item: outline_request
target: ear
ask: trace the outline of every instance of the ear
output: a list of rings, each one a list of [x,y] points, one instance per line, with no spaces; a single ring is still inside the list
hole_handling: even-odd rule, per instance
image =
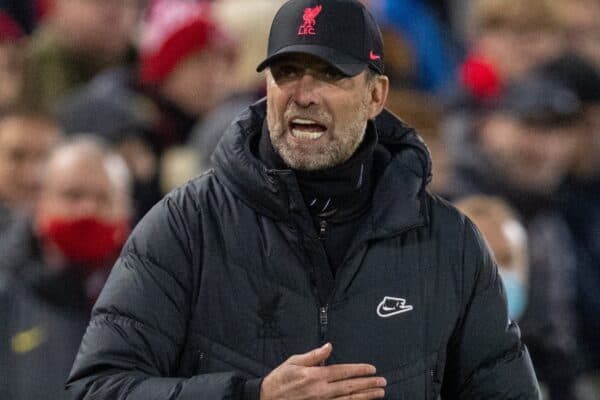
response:
[[[263,73],[265,78],[266,85],[269,86],[274,80],[273,76],[271,72],[270,68],[266,68]]]
[[[384,75],[377,75],[372,83],[369,84],[370,94],[369,119],[372,119],[379,115],[385,106],[389,91],[389,78]]]

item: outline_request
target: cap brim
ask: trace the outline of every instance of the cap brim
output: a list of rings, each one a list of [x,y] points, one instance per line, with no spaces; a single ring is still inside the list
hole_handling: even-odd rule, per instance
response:
[[[279,59],[287,55],[294,54],[308,54],[316,57],[333,66],[346,76],[351,77],[357,75],[367,68],[367,64],[348,56],[328,47],[317,45],[306,44],[304,45],[292,45],[284,47],[271,55],[259,64],[257,68],[257,72],[261,72],[266,68]]]

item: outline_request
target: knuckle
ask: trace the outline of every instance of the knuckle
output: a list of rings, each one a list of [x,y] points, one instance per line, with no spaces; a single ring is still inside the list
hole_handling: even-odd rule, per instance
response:
[[[295,355],[291,355],[285,362],[287,364],[295,364],[299,361],[300,357],[298,354],[293,354]]]
[[[297,355],[293,355],[289,357],[284,363],[285,364],[294,364],[298,357]]]
[[[308,373],[311,379],[315,381],[321,381],[325,382],[328,380],[327,377],[327,371],[321,368],[315,367],[317,368],[310,368],[307,373]]]
[[[357,390],[358,388],[358,386],[356,382],[350,381],[345,385],[344,391],[347,393],[351,393]]]
[[[300,372],[300,376],[303,381],[312,382],[310,381],[314,380],[314,372],[309,368],[303,368],[298,372]]]

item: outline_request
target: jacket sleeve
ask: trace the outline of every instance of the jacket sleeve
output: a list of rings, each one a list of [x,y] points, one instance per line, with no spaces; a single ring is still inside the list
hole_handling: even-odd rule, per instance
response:
[[[67,388],[75,399],[137,400],[240,399],[258,398],[260,380],[247,381],[235,372],[220,373],[183,377],[176,376],[182,354],[192,307],[194,284],[200,269],[197,253],[201,247],[200,229],[194,228],[200,217],[195,213],[184,216],[180,209],[195,209],[191,199],[180,198],[177,202],[171,197],[167,197],[151,210],[138,225],[127,242],[92,312],[92,316],[67,383]]]
[[[442,395],[445,399],[491,400],[496,399],[537,399],[541,398],[534,370],[526,347],[522,342],[517,324],[509,319],[504,288],[495,264],[479,233],[473,224],[467,219],[465,227],[463,258],[463,274],[464,311],[448,346],[447,357]]]

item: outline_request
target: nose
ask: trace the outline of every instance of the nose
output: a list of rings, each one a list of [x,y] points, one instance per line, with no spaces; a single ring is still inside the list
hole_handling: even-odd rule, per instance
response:
[[[40,183],[41,177],[43,173],[43,165],[37,160],[32,159],[28,159],[23,163],[22,168],[22,172],[21,177],[24,183],[30,186],[38,185]]]
[[[98,216],[101,212],[102,208],[101,201],[92,195],[85,195],[73,206],[72,210],[74,215],[79,217]]]
[[[306,108],[318,103],[318,81],[310,74],[306,73],[297,81],[293,96],[293,100],[298,106]]]

